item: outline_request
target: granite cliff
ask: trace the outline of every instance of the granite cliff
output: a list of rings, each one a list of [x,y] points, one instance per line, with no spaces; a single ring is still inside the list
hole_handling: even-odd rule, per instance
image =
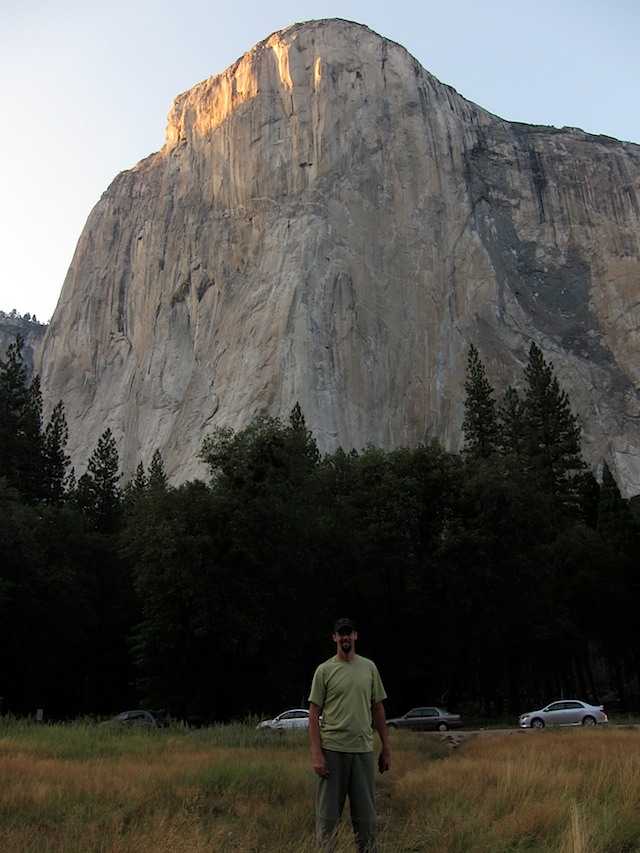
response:
[[[567,128],[562,130],[507,122],[483,110],[431,76],[400,46],[356,23],[331,20],[293,25],[258,44],[231,67],[176,98],[170,113],[164,147],[113,181],[88,218],[37,360],[46,402],[65,401],[75,470],[80,474],[102,431],[112,428],[127,473],[160,447],[172,482],[206,475],[197,455],[204,435],[220,424],[241,429],[261,410],[284,417],[298,401],[322,452],[372,443],[387,448],[437,437],[452,451],[460,447],[468,344],[475,343],[497,392],[520,380],[531,340],[550,358],[583,428],[585,454],[594,469],[606,458],[627,494],[640,493],[640,146]]]

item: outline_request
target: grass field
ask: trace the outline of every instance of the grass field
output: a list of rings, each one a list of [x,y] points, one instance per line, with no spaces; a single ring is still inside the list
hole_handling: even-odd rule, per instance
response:
[[[37,725],[0,718],[0,850],[4,853],[207,853],[225,851],[248,853],[311,853],[314,849],[314,780],[305,736],[256,733],[252,724],[221,726],[199,731],[169,729],[157,731],[127,730],[88,723]],[[640,729],[608,727],[554,731],[498,733],[468,736],[453,750],[447,736],[393,732],[393,769],[378,780],[378,803],[381,822],[380,853],[504,853],[511,851],[547,853],[640,853]],[[345,825],[338,851],[353,851],[350,828]]]

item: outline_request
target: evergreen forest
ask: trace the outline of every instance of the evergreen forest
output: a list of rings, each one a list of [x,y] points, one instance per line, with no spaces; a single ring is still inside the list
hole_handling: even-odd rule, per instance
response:
[[[640,708],[640,523],[636,501],[624,499],[607,465],[592,473],[582,459],[580,430],[568,398],[538,346],[532,343],[521,383],[497,399],[475,347],[469,347],[462,452],[449,453],[438,442],[386,451],[374,446],[322,456],[298,405],[285,421],[262,414],[243,430],[217,429],[204,440],[201,453],[209,478],[169,486],[159,450],[124,483],[114,436],[106,429],[79,478],[71,468],[64,405],[60,401],[45,424],[38,376],[29,377],[19,336],[0,363],[0,627],[2,712],[28,716],[41,707],[49,720],[111,714],[132,707],[162,708],[175,717],[221,721],[305,704],[314,667],[332,654],[331,627],[338,616],[352,616],[359,628],[358,652],[377,661],[388,693],[387,712],[395,715],[421,704],[440,704],[463,713],[505,719],[559,697],[572,696],[628,710]]]

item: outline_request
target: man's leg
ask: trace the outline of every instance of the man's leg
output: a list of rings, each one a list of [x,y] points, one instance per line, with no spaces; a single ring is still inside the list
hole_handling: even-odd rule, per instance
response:
[[[316,794],[316,828],[318,848],[323,853],[333,853],[336,845],[336,830],[344,805],[349,783],[349,754],[323,750],[329,769],[329,776],[325,779],[319,779]]]
[[[377,840],[378,820],[375,799],[375,785],[374,752],[354,754],[353,757],[349,794],[351,817],[356,839],[357,849],[363,853],[378,853]]]

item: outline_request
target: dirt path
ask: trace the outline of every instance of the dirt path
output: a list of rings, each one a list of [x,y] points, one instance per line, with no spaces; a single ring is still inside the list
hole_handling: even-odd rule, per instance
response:
[[[465,731],[449,731],[439,735],[441,741],[447,744],[451,753],[467,740],[476,737],[483,737],[511,735],[526,735],[534,731],[533,729],[517,728],[508,728],[506,729],[485,729]]]

